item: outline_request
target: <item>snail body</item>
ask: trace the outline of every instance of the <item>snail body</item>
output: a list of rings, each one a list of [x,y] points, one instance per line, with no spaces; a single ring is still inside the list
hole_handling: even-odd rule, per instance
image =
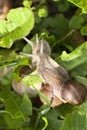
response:
[[[38,74],[40,75],[43,80],[45,80],[45,82],[49,82],[47,81],[46,81],[48,77],[49,74],[50,78],[52,78],[52,75],[56,77],[53,77],[58,80],[58,79],[61,80],[65,81],[69,79],[69,76],[67,71],[61,66],[57,63],[49,56],[50,52],[50,49],[51,51],[49,44],[45,41],[44,43],[44,40],[40,40],[40,43],[37,36],[36,38],[36,44],[35,44],[28,40],[27,41],[32,47],[32,55],[28,54],[24,54],[24,55],[29,56],[31,56],[33,61],[34,61],[34,62],[36,66],[37,71],[38,69]],[[47,76],[45,75],[48,74]]]
[[[69,103],[73,105],[78,105],[84,102],[85,99],[87,94],[87,88],[83,85],[73,80],[71,82],[69,79],[69,75],[67,71],[60,65],[53,60],[49,55],[50,55],[50,48],[47,42],[42,41],[44,40],[39,41],[37,37],[36,43],[32,43],[32,42],[25,38],[24,38],[32,47],[32,54],[24,54],[24,55],[33,57],[32,58],[32,63],[37,70],[38,71],[38,75],[42,78],[43,81],[40,86],[40,88],[39,90],[36,85],[36,88],[40,91],[48,98],[51,103],[51,107],[54,107],[60,105],[62,103]],[[41,96],[40,98],[41,102],[44,104],[46,104],[46,102]]]

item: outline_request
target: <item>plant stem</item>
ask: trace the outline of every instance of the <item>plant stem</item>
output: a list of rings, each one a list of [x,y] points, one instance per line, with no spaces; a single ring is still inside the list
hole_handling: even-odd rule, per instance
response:
[[[72,30],[67,34],[58,41],[57,42],[56,44],[58,44],[63,41],[68,37],[74,32],[75,32],[75,29]]]

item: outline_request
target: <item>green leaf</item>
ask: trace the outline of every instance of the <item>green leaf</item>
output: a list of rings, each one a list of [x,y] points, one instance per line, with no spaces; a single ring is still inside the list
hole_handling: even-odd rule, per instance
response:
[[[7,17],[7,21],[3,20],[0,20],[0,46],[3,47],[10,48],[15,40],[16,40],[25,36],[30,33],[30,32],[34,25],[34,16],[32,10],[27,8],[16,8],[18,9],[13,9],[8,13]]]
[[[68,33],[68,22],[67,24],[68,21],[67,20],[62,13],[58,14],[54,17],[54,18],[52,22],[50,23],[51,25],[55,30],[56,34],[55,33],[56,37],[58,37],[58,39],[63,37],[64,36]]]
[[[1,92],[0,93],[0,98],[3,98],[4,102],[3,102],[5,106],[5,111],[8,111],[4,113],[3,112],[3,117],[5,121],[5,124],[7,124],[10,130],[10,127],[12,129],[16,129],[20,127],[24,124],[25,119],[25,115],[24,114],[21,110],[20,108],[21,100],[18,96],[17,98],[17,95],[13,95],[10,91],[11,90],[6,87],[7,86],[2,86],[2,88],[0,85]]]
[[[4,110],[0,110],[0,114],[6,113],[7,114],[8,114],[14,119],[13,115],[9,112]]]
[[[81,33],[81,35],[86,36],[87,36],[87,25],[86,25],[82,27],[80,31]]]
[[[32,50],[31,46],[28,44],[27,43],[24,47],[22,52],[25,53],[31,54]]]
[[[50,107],[45,105],[42,105],[39,109],[38,114],[35,125],[35,129],[39,127],[37,127],[39,124],[41,119],[42,117],[42,119],[45,123],[43,128],[41,130],[45,129],[48,125],[48,121],[46,117],[43,116],[47,114],[47,113],[50,109]],[[43,118],[44,118],[44,119],[43,120]]]
[[[42,117],[43,120],[45,124],[43,128],[41,129],[44,130],[47,128],[48,124],[47,118],[46,117]]]
[[[22,80],[22,82],[27,86],[31,86],[32,85],[33,86],[38,83],[41,83],[42,81],[42,80],[38,75],[38,73],[35,69],[35,71],[30,74],[31,75],[25,76]]]
[[[25,85],[27,87],[32,86],[39,96],[40,96],[45,100],[48,105],[50,105],[50,101],[48,99],[44,94],[39,91],[41,90],[37,90],[39,89],[35,86],[38,86],[36,84],[44,82],[42,80],[38,75],[37,71],[35,71],[33,72],[28,76],[25,76],[22,80],[22,81]]]
[[[59,129],[62,130],[86,130],[86,114],[84,110],[76,110],[70,114],[67,115],[65,120],[64,121],[64,122],[61,128]]]
[[[16,80],[16,81],[20,81],[23,74],[24,75],[25,74],[26,76],[26,72],[29,73],[30,72],[29,63],[29,58],[21,58],[23,59],[19,60],[19,63],[14,67],[13,71],[13,75]]]
[[[29,8],[32,4],[32,0],[23,0],[23,4],[24,6]]]
[[[74,69],[79,66],[83,66],[82,65],[87,63],[87,42],[85,42],[82,44],[77,48],[69,54],[68,54],[64,51],[61,56],[56,59],[58,62],[59,63],[65,67],[68,71],[72,71],[70,70]]]
[[[77,48],[69,54],[68,54],[65,52],[63,52],[61,56],[56,59],[56,61],[66,69],[69,73],[71,78],[73,78],[84,85],[86,85],[87,87],[86,81],[87,83],[86,79],[84,79],[87,74],[87,42],[85,42],[82,44]],[[78,78],[75,77],[80,76],[81,78],[79,81]],[[83,82],[80,82],[81,81]]]
[[[29,95],[26,93],[24,93],[23,99],[20,107],[22,111],[25,115],[27,117],[32,115],[32,104],[29,98]]]
[[[56,109],[51,109],[47,114],[46,116],[48,121],[48,125],[46,129],[47,130],[60,130],[60,128],[62,124],[63,120],[60,120],[57,118],[58,114],[55,110]]]
[[[2,116],[0,116],[0,129],[2,130],[4,128],[4,124]]]
[[[48,13],[48,11],[46,7],[44,7],[38,10],[38,16],[41,17],[47,17]]]
[[[65,0],[59,4],[58,3],[58,7],[59,11],[64,12],[68,10],[69,8],[69,2],[68,2]]]
[[[82,13],[87,13],[87,1],[85,0],[66,0],[72,3],[78,7],[82,9]]]
[[[85,85],[86,87],[87,85],[87,78],[86,78],[79,76],[75,76],[75,79],[80,83]]]
[[[69,25],[71,29],[80,29],[82,24],[83,24],[84,20],[85,19],[81,16],[73,16],[70,20]]]

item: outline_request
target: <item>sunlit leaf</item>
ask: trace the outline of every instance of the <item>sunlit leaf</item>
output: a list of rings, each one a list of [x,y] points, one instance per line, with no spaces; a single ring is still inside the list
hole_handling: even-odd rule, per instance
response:
[[[35,85],[37,83],[41,83],[42,81],[42,79],[38,76],[38,72],[36,71],[33,72],[29,75],[24,77],[22,80],[22,81],[26,86]]]
[[[82,13],[87,13],[87,1],[85,0],[67,0],[70,2],[82,9]]]
[[[40,9],[39,8],[38,13],[39,17],[46,17],[48,14],[47,8],[45,7]]]
[[[83,36],[87,36],[87,25],[86,25],[82,27],[80,33],[81,31],[81,33]]]
[[[48,124],[47,118],[46,117],[42,117],[43,120],[45,124],[43,128],[41,129],[44,130],[47,128]]]
[[[38,75],[37,71],[32,72],[29,76],[25,76],[22,80],[22,81],[25,85],[27,87],[32,86],[35,91],[36,91],[38,95],[42,97],[46,102],[49,106],[50,104],[50,102],[46,96],[42,93],[41,93],[39,89],[41,88],[38,89],[37,86],[38,83],[42,83],[43,81]]]
[[[34,18],[32,10],[27,8],[16,8],[18,9],[13,9],[9,12],[7,16],[7,20],[6,21],[4,20],[0,20],[0,46],[3,47],[10,48],[15,40],[22,38],[24,36],[25,36],[30,33],[30,32],[34,25]]]
[[[80,66],[85,63],[87,62],[87,42],[85,42],[82,44],[77,48],[69,54],[68,54],[65,52],[63,52],[61,56],[60,57],[60,58],[55,59],[61,64],[69,71],[71,71],[71,70],[76,68],[76,67]]]

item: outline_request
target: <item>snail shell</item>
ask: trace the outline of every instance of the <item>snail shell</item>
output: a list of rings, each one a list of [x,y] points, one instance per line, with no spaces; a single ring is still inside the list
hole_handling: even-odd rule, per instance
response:
[[[38,95],[35,89],[31,86],[25,86],[22,81],[18,82],[15,80],[13,80],[12,83],[12,87],[19,95],[23,96],[23,95],[26,91],[28,93],[30,98],[36,97]],[[40,91],[41,89],[41,84],[43,83],[38,83],[34,85],[37,89],[38,90]]]
[[[55,90],[55,85],[53,88],[48,85],[50,84],[43,84],[42,87],[41,92],[48,98],[51,103],[51,107],[55,107],[63,103],[68,103],[74,105],[79,105],[83,103],[84,102],[87,95],[87,88],[83,85],[79,83],[78,83],[75,81],[68,81],[64,83],[63,86],[59,86],[61,87],[60,91],[60,95],[56,95],[56,93],[58,94],[59,92],[56,88]],[[40,99],[43,104],[47,104],[45,100],[41,97],[40,98]]]
[[[63,103],[56,95],[54,95],[52,88],[48,85],[50,84],[44,84],[43,82],[41,89],[41,91],[47,98],[51,103],[51,107],[55,107]],[[41,97],[40,98],[41,102],[45,105],[47,105],[46,101]]]
[[[79,83],[78,83],[75,81],[69,81],[65,82],[61,90],[61,97],[67,102],[74,105],[78,105],[83,103],[87,95],[87,88],[83,85]]]

